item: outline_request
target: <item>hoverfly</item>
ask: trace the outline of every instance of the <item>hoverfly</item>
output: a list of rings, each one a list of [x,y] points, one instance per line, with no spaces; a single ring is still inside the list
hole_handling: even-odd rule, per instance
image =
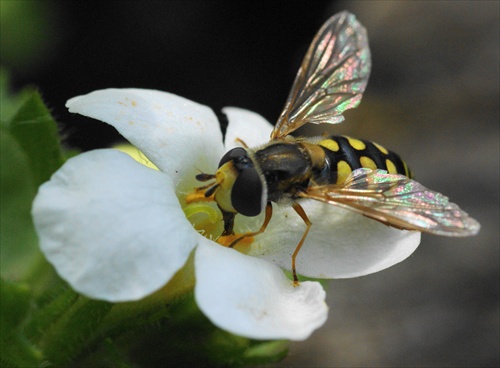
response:
[[[406,230],[412,230],[447,236],[469,236],[477,234],[481,225],[441,194],[430,190],[411,179],[412,175],[405,162],[396,154],[375,143],[341,136],[304,137],[296,138],[289,134],[307,123],[323,123],[336,124],[344,119],[341,113],[358,105],[367,84],[371,65],[370,53],[366,31],[353,14],[342,12],[330,18],[317,33],[303,60],[284,108],[271,135],[269,143],[256,149],[251,149],[245,146],[232,149],[222,157],[215,174],[200,174],[195,177],[200,181],[212,181],[207,185],[195,189],[205,197],[214,199],[223,215],[224,227],[221,237],[235,235],[233,229],[236,214],[247,216],[257,216],[265,209],[265,220],[258,231],[241,234],[228,246],[234,247],[241,239],[258,235],[264,232],[272,216],[272,203],[291,205],[295,211],[305,222],[306,228],[292,255],[292,269],[294,284],[298,284],[295,260],[312,224],[299,202],[303,199],[311,199],[338,206],[355,211],[387,225]]]

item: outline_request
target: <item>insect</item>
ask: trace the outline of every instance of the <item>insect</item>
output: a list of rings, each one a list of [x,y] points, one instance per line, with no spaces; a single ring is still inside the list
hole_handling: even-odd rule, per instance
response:
[[[430,190],[414,180],[405,162],[396,154],[375,143],[341,136],[304,137],[296,138],[290,134],[303,125],[310,123],[339,123],[344,119],[341,113],[358,105],[367,84],[371,65],[370,53],[366,31],[353,14],[342,12],[333,16],[324,24],[315,37],[305,56],[283,110],[271,135],[269,143],[256,149],[251,149],[245,146],[232,149],[223,156],[215,174],[199,174],[196,178],[200,181],[211,181],[208,185],[197,188],[206,198],[213,198],[221,211],[224,223],[224,229],[221,237],[235,235],[233,230],[235,215],[256,216],[265,210],[265,220],[258,231],[241,234],[228,246],[234,247],[241,239],[258,235],[264,232],[272,216],[272,203],[290,205],[305,223],[306,228],[292,255],[292,269],[294,284],[298,284],[295,260],[312,224],[300,203],[302,199],[311,199],[352,210],[385,224],[399,229],[412,230],[447,236],[471,236],[479,232],[480,224],[441,194]]]

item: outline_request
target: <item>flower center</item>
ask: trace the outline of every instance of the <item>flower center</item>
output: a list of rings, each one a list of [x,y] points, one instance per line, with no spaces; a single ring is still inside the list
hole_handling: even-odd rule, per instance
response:
[[[241,237],[241,234],[237,234],[225,236],[219,236],[222,232],[222,224],[223,224],[221,212],[207,202],[194,202],[185,206],[183,210],[187,218],[198,232],[202,235],[226,247],[233,243],[233,241]],[[248,252],[250,246],[254,239],[253,237],[245,237],[238,242],[234,248],[243,253]]]
[[[183,210],[187,218],[196,230],[206,237],[213,240],[217,238],[220,234],[221,228],[222,216],[220,212],[208,203],[202,202],[197,202],[186,205]]]

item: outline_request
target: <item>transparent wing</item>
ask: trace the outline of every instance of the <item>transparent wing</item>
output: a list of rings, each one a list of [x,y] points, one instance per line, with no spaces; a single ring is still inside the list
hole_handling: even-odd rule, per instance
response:
[[[333,16],[324,24],[315,37],[305,56],[283,110],[271,135],[271,140],[282,138],[306,123],[339,123],[344,119],[342,115],[343,111],[357,106],[360,101],[368,80],[371,64],[370,54],[366,30],[356,19],[354,15],[347,12],[342,12]]]
[[[447,236],[469,236],[477,234],[480,228],[479,222],[470,217],[455,204],[450,202],[446,196],[428,189],[419,183],[402,175],[389,174],[385,171],[361,168],[353,171],[343,185],[331,185],[312,187],[302,194],[301,197],[314,199],[353,210],[381,222],[401,229],[412,230]]]

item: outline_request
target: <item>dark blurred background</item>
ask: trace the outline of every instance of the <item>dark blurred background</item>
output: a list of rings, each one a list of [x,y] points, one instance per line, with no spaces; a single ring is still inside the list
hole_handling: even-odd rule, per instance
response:
[[[166,90],[218,109],[229,104],[257,111],[273,123],[280,112],[304,53],[316,31],[329,16],[344,9],[354,12],[369,32],[373,63],[371,79],[360,107],[346,114],[347,121],[338,126],[315,129],[374,140],[401,154],[411,166],[419,181],[430,188],[444,193],[482,223],[482,231],[477,237],[461,239],[423,236],[420,248],[406,261],[386,271],[356,279],[329,282],[328,303],[331,309],[328,323],[305,342],[293,343],[289,357],[280,366],[499,366],[499,1],[424,1],[420,2],[350,1],[271,2],[197,1],[137,2],[9,1],[1,0],[1,65],[10,71],[14,89],[30,84],[37,85],[60,124],[67,145],[85,150],[105,146],[118,139],[114,129],[65,112],[64,103],[70,97],[107,87],[136,87]]]

